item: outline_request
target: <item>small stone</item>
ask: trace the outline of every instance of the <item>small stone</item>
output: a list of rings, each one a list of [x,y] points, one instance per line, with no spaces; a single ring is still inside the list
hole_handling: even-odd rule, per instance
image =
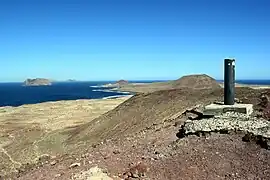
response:
[[[93,148],[97,148],[97,145],[95,144],[92,145]]]
[[[142,155],[141,159],[144,160],[147,158],[143,156]]]
[[[82,165],[79,163],[74,163],[72,164],[68,167],[73,168],[78,167]]]
[[[110,158],[110,155],[108,154],[104,155],[103,157],[105,160]]]
[[[51,156],[51,159],[56,159],[56,156]]]
[[[55,160],[49,163],[51,164],[49,165],[53,166],[58,162]]]
[[[139,178],[140,176],[136,173],[132,173],[132,176],[130,177],[135,178]]]
[[[114,149],[113,154],[120,154],[120,151],[119,150],[115,150]]]
[[[56,178],[61,176],[63,174],[56,174],[55,177]]]
[[[163,154],[158,154],[159,159],[160,158],[164,158],[166,156]]]
[[[130,177],[126,174],[122,176],[118,176],[125,180],[129,178]]]
[[[132,177],[132,173],[130,172],[129,171],[126,175],[129,177]]]
[[[42,162],[47,161],[50,159],[50,155],[46,154],[41,155],[38,159],[38,161]]]
[[[81,158],[85,158],[89,155],[86,154],[83,154],[82,153]]]

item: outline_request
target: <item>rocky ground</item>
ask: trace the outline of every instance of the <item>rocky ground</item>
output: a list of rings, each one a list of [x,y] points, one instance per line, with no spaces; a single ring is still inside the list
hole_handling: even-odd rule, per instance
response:
[[[238,121],[243,122],[253,121],[253,128],[243,125],[238,126],[231,125],[227,122],[219,124],[220,129],[208,130],[209,119],[204,119],[185,122],[188,118],[184,116],[176,119],[174,123],[170,122],[161,124],[155,124],[131,136],[124,137],[124,140],[110,139],[90,148],[80,155],[69,156],[65,156],[54,159],[48,160],[24,173],[19,174],[18,179],[91,179],[91,177],[96,177],[96,173],[90,173],[99,167],[100,177],[104,176],[108,179],[158,179],[162,180],[167,179],[270,179],[270,157],[269,146],[260,146],[255,138],[248,141],[242,140],[251,129],[261,129],[262,125],[265,129],[265,133],[261,134],[267,140],[270,127],[268,121],[254,117],[248,118],[240,114],[226,114],[218,119],[226,120],[230,117],[235,118],[232,122]],[[184,129],[186,130],[183,137],[177,137],[177,131]],[[233,131],[223,131],[229,129]],[[189,127],[193,127],[191,131]],[[209,132],[204,134],[203,132]]]

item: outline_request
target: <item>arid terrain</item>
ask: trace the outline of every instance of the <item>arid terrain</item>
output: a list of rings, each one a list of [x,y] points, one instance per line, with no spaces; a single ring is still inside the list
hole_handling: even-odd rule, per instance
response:
[[[157,89],[150,92],[144,91],[131,97],[109,100],[96,100],[91,106],[92,101],[59,102],[34,105],[27,105],[16,108],[9,107],[1,108],[1,136],[2,160],[1,173],[4,179],[42,179],[46,180],[57,179],[75,179],[79,180],[98,179],[155,179],[159,180],[196,179],[270,179],[270,156],[269,147],[270,129],[268,112],[269,108],[269,98],[266,102],[262,97],[269,97],[270,89],[254,89],[246,87],[236,87],[236,95],[238,103],[253,103],[255,112],[250,118],[241,114],[226,114],[216,118],[194,118],[194,111],[200,113],[204,106],[213,102],[222,101],[223,97],[223,90],[216,81],[204,75],[187,77],[178,81],[174,81],[174,88]],[[98,109],[99,113],[92,113]],[[95,105],[102,101],[107,102]],[[104,105],[111,103],[108,107]]]
[[[88,100],[66,101],[51,102],[29,105],[25,105],[18,107],[0,107],[0,149],[1,157],[0,172],[2,175],[10,171],[14,171],[23,164],[28,163],[35,163],[36,159],[43,154],[52,154],[50,155],[62,154],[70,148],[76,148],[69,144],[65,145],[63,144],[69,137],[64,133],[68,128],[77,126],[92,120],[104,113],[111,110],[130,97],[121,97],[123,98],[100,100]]]

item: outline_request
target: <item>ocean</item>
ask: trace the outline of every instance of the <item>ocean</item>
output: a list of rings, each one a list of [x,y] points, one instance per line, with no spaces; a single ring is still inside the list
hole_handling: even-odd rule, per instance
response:
[[[7,106],[20,106],[26,104],[33,104],[51,101],[67,100],[90,99],[97,99],[118,97],[132,94],[131,93],[125,92],[120,92],[110,91],[110,88],[103,88],[99,86],[113,82],[101,81],[103,82],[58,82],[54,83],[50,86],[25,86],[21,83],[0,83],[0,107]],[[151,82],[156,82],[154,81],[133,81],[136,82],[144,83]]]
[[[5,106],[20,106],[26,104],[34,104],[43,102],[65,100],[91,99],[103,99],[123,96],[131,94],[127,92],[118,92],[110,91],[110,88],[103,88],[99,86],[112,82],[57,82],[50,86],[25,86],[21,83],[0,83],[0,107]],[[235,82],[244,84],[265,85],[270,85],[270,80],[239,80]],[[142,83],[160,82],[161,81],[133,81],[131,82]]]

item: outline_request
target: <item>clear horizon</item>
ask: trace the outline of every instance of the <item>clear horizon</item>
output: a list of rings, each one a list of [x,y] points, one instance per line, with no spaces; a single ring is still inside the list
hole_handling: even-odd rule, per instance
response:
[[[145,80],[139,79],[134,79],[128,80],[127,78],[127,81],[134,82],[138,82],[143,81],[141,82],[154,81],[158,81],[156,82],[161,81],[159,82],[165,81],[169,81],[176,80],[178,79],[143,79]],[[100,81],[96,80],[75,80],[75,82],[114,82],[120,80],[118,79],[116,80],[98,80]],[[235,80],[236,82],[243,81],[268,81],[266,82],[270,81],[270,79],[237,79]],[[23,83],[23,81],[0,81],[0,83]],[[52,80],[52,82],[68,82],[68,78],[67,80]],[[216,79],[216,81],[223,81],[223,79]]]
[[[134,80],[173,80],[189,74],[207,74],[216,79],[223,79],[223,59],[228,58],[236,58],[236,79],[247,80],[266,80],[270,79],[269,69],[270,65],[270,13],[269,9],[270,1],[266,0],[207,0],[203,1],[197,0],[192,1],[184,0],[131,0],[127,1],[121,0],[94,0],[90,1],[82,0],[1,0],[0,5],[0,59],[1,63],[0,70],[0,82],[22,82],[28,78],[46,78],[61,81],[72,79],[83,81],[104,81],[109,79],[113,81],[121,79]]]

